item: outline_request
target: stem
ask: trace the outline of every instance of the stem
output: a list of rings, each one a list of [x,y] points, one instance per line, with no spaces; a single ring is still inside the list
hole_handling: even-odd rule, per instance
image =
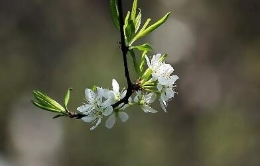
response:
[[[122,0],[118,0],[118,4],[119,18],[120,29],[121,45],[121,50],[123,54],[123,59],[125,72],[125,76],[127,80],[128,88],[131,87],[132,84],[129,73],[127,61],[127,57],[128,47],[126,45],[125,41],[124,26],[123,9],[122,4]]]
[[[118,0],[118,4],[119,18],[120,29],[121,41],[121,48],[123,56],[124,67],[125,71],[125,76],[127,80],[127,86],[128,84],[127,92],[124,98],[123,98],[119,101],[112,105],[113,108],[115,108],[121,104],[123,103],[127,104],[128,102],[128,100],[131,96],[133,92],[140,89],[140,86],[136,84],[133,84],[131,81],[128,68],[127,59],[127,52],[129,51],[128,46],[126,46],[125,40],[124,27],[123,10],[122,4],[122,0]]]

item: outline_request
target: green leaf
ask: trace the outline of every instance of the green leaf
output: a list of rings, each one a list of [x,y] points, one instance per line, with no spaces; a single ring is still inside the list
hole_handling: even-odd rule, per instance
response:
[[[163,54],[159,60],[160,62],[164,61],[167,56],[167,54]]]
[[[135,28],[134,23],[131,19],[127,25],[126,30],[125,28],[125,33],[127,41],[128,44],[130,40],[131,41],[135,34]]]
[[[169,11],[166,15],[156,22],[148,27],[144,30],[142,32],[140,29],[140,31],[133,39],[130,43],[131,44],[138,39],[144,36],[145,36],[156,29],[164,23],[165,23],[168,18],[170,14],[170,13]]]
[[[134,67],[135,70],[138,76],[140,76],[140,71],[138,65],[139,67],[135,54],[136,53],[132,50],[134,49],[130,49],[129,51],[133,61]]]
[[[135,25],[135,33],[139,30],[141,22],[141,11],[139,8],[139,12],[136,18],[135,19],[134,23]]]
[[[34,94],[35,99],[39,100],[37,101],[39,102],[43,105],[46,106],[56,109],[55,105],[54,105],[47,99],[46,98],[44,94],[38,91],[33,91],[33,96]]]
[[[130,12],[129,11],[127,12],[124,22],[125,20],[124,25],[124,29],[127,27],[130,20],[129,17],[130,19]]]
[[[33,104],[38,107],[45,110],[52,112],[58,112],[59,114],[60,111],[50,107],[45,106],[40,103],[36,101],[32,101]]]
[[[151,77],[152,73],[152,69],[149,68],[148,67],[144,73],[141,78],[143,83],[144,82],[145,82]]]
[[[151,20],[152,19],[148,18],[142,28],[139,32],[139,33],[143,32],[150,22]]]
[[[118,9],[117,0],[110,0],[109,3],[110,14],[113,22],[115,26],[118,30],[120,30],[119,17],[119,13]]]
[[[135,20],[136,14],[137,4],[137,0],[134,0],[133,2],[131,14],[131,20]]]
[[[72,88],[69,88],[67,91],[66,96],[65,94],[64,105],[66,110],[68,110],[67,107],[70,97],[70,93],[72,90]]]
[[[150,45],[147,43],[141,45],[135,46],[132,47],[135,48],[141,51],[151,51],[152,49],[151,45]]]
[[[96,92],[97,90],[97,86],[95,85],[93,86],[91,87],[93,88],[91,88],[93,92]]]
[[[124,21],[124,28],[123,26],[124,30],[124,35],[126,36],[124,36],[126,40],[127,41],[129,37],[129,32],[130,34],[129,30],[130,32],[128,25],[128,24],[130,20],[129,17],[130,19],[130,12],[128,11]],[[128,42],[127,43],[128,45]]]
[[[141,58],[141,62],[139,67],[140,71],[140,73],[142,73],[144,68],[144,66],[146,59],[145,61],[145,56],[147,52],[148,51],[143,51]]]
[[[41,93],[43,92],[37,91],[33,91],[33,94],[36,100],[38,100],[38,102],[36,102],[42,106],[49,108],[49,109],[58,111],[62,112],[66,111],[64,110],[66,109],[57,102],[45,94]]]

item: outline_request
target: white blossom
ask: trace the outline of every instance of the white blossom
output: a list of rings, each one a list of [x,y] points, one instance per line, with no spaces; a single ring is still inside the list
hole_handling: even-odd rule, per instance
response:
[[[94,130],[101,122],[103,116],[108,116],[112,113],[113,109],[111,105],[113,104],[111,98],[108,98],[108,96],[111,96],[110,91],[106,89],[103,89],[99,87],[97,87],[96,94],[93,90],[89,89],[86,89],[85,91],[86,103],[81,106],[77,108],[78,111],[86,115],[86,116],[81,119],[84,121],[90,123],[95,123],[95,125],[89,129]]]
[[[148,67],[154,71],[154,70],[158,70],[156,69],[162,65],[162,62],[160,60],[162,55],[161,54],[157,54],[153,56],[150,62],[149,58],[145,55],[145,56]]]
[[[150,104],[154,102],[156,99],[156,95],[155,93],[143,94],[142,95],[141,91],[138,91],[136,94],[135,99],[134,97],[134,102],[138,103],[141,107],[144,112],[147,113],[155,113],[158,111],[154,110],[151,106],[150,108]]]
[[[115,112],[110,115],[107,120],[105,126],[110,129],[113,127],[116,121],[116,117],[120,117],[119,118],[122,122],[126,122],[127,121],[129,117],[127,113],[126,112],[118,111],[120,112]]]
[[[147,64],[148,66],[152,71],[151,76],[152,74],[152,80],[157,82],[157,83],[156,87],[159,93],[159,101],[162,108],[166,113],[167,102],[173,98],[175,93],[174,88],[176,87],[175,85],[175,81],[180,78],[176,75],[172,75],[173,71],[174,71],[173,67],[169,64],[167,64],[163,61],[161,61],[162,57],[162,55],[161,54],[157,54],[152,57],[151,62],[147,56],[146,57]]]
[[[123,112],[123,110],[127,108],[130,105],[128,104],[122,103],[116,108],[117,110],[112,113],[108,118],[105,125],[106,125],[107,128],[111,129],[114,125],[116,121],[116,118],[119,117],[119,118],[122,122],[126,122],[127,121],[129,117],[127,113]],[[121,93],[120,90],[119,85],[115,79],[112,80],[112,84],[113,90],[111,92],[113,93],[115,102],[119,101],[120,100],[125,97],[127,91],[125,90],[124,89]],[[128,101],[131,102],[131,97],[129,97]]]

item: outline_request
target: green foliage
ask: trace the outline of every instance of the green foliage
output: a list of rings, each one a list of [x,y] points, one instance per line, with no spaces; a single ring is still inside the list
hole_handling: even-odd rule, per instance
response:
[[[119,21],[119,15],[117,3],[117,0],[110,0],[109,3],[110,14],[113,22],[115,26],[118,30],[120,30]]]
[[[135,36],[130,42],[130,45],[134,43],[134,42],[142,37],[143,37],[150,33],[156,29],[164,23],[165,23],[168,18],[170,14],[170,13],[169,11],[166,15],[153,24],[146,28],[146,27],[149,23],[151,21],[147,20],[145,25],[144,26]]]
[[[144,68],[145,60],[145,56],[147,52],[148,51],[143,51],[141,58],[141,62],[139,67],[140,73],[141,76]]]
[[[64,99],[64,105],[66,109],[67,110],[68,110],[67,106],[70,98],[70,93],[72,90],[72,88],[69,88],[67,91],[67,92]]]
[[[131,20],[135,20],[136,16],[137,4],[137,0],[134,0],[133,3],[131,13]]]
[[[131,47],[131,48],[135,48],[139,50],[140,51],[148,51],[146,52],[151,51],[152,51],[152,46],[150,44],[146,43],[141,45]]]
[[[147,27],[151,20],[152,19],[148,18],[139,32],[138,31],[140,27],[141,23],[142,16],[140,8],[138,13],[136,16],[137,10],[138,0],[134,0],[132,6],[131,12],[129,11],[128,11],[124,21],[124,27],[125,39],[128,46],[132,46],[134,42],[150,33],[156,29],[164,23],[168,18],[170,14],[170,12],[169,12],[163,17],[153,24],[148,27]],[[112,19],[113,22],[117,29],[120,30],[119,25],[119,15],[117,3],[117,0],[110,0],[109,4],[110,12]]]
[[[128,11],[125,17],[123,29],[124,33],[125,42],[128,47],[129,47],[129,51],[132,58],[135,70],[138,76],[141,76],[141,73],[143,70],[145,59],[143,54],[139,65],[134,50],[135,49],[146,53],[153,50],[151,45],[147,43],[135,46],[132,44],[135,42],[139,39],[147,35],[158,28],[160,26],[164,23],[165,23],[168,18],[170,14],[170,12],[169,12],[163,17],[153,24],[149,26],[148,26],[151,20],[149,17],[144,24],[140,30],[140,28],[142,17],[141,9],[139,9],[137,8],[138,4],[138,0],[133,0],[133,2],[131,11],[132,12]],[[113,22],[117,29],[120,30],[119,23],[119,14],[118,9],[117,0],[110,0],[109,3],[110,12],[112,19]],[[140,11],[138,13],[137,9]]]
[[[61,113],[66,111],[66,109],[57,102],[45,94],[39,91],[34,90],[33,92],[34,98],[35,96],[36,101],[32,101],[33,104],[38,107],[45,110],[58,113]]]
[[[56,101],[45,94],[39,91],[35,90],[33,92],[34,97],[36,100],[31,102],[34,104],[34,105],[44,110],[46,110],[52,112],[58,113],[57,115],[53,117],[53,119],[56,118],[63,116],[68,116],[70,114],[67,107],[68,103],[70,99],[70,93],[72,89],[73,88],[69,88],[64,98],[64,107]]]

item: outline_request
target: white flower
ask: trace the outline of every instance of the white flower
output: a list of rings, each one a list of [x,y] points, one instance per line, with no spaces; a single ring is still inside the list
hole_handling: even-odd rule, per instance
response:
[[[168,101],[173,98],[175,93],[177,93],[174,90],[175,86],[172,84],[165,86],[167,85],[163,85],[158,83],[157,86],[158,91],[160,92],[160,96],[159,101],[162,108],[166,113],[167,111],[166,112],[167,103]]]
[[[128,114],[122,111],[123,110],[129,106],[128,104],[122,103],[118,106],[117,105],[116,111],[113,112],[108,118],[105,125],[106,125],[106,127],[110,129],[111,128],[113,127],[116,121],[116,117],[119,117],[122,122],[126,122],[129,117]],[[112,90],[110,92],[109,97],[113,99],[113,104],[117,102],[123,98],[125,97],[127,91],[125,90],[124,89],[121,93],[120,90],[119,85],[117,81],[114,78],[112,81]],[[131,97],[129,97],[128,101],[131,102]]]
[[[150,62],[149,59],[145,54],[145,56],[148,67],[154,71],[155,70],[162,65],[162,62],[160,60],[162,55],[161,54],[157,54],[153,56]]]
[[[159,84],[167,86],[171,86],[175,84],[175,81],[179,79],[180,78],[176,75],[172,75],[172,76],[163,77],[159,77],[158,80]]]
[[[162,65],[157,68],[157,69],[152,72],[152,75],[154,79],[159,81],[160,83],[160,80],[166,78],[170,78],[170,76],[174,70],[172,66],[169,64],[162,64]]]
[[[114,79],[112,81],[112,90],[106,89],[100,88],[102,87],[97,87],[95,92],[94,90],[88,89],[85,90],[86,103],[85,103],[81,106],[77,108],[78,111],[86,115],[86,116],[81,119],[84,121],[90,123],[95,123],[95,125],[89,129],[94,130],[101,122],[103,117],[105,116],[109,116],[109,117],[106,122],[106,126],[109,128],[113,127],[113,126],[115,122],[115,117],[117,116],[124,122],[128,119],[128,115],[124,112],[121,111],[130,105],[126,104],[123,103],[121,104],[115,109],[117,109],[116,113],[112,113],[113,109],[112,105],[121,99],[126,95],[126,91],[119,92],[121,91],[118,90],[120,90],[118,82]],[[129,98],[129,101],[131,101],[131,98]]]
[[[85,91],[86,103],[83,105],[77,108],[78,111],[86,115],[86,116],[81,119],[84,121],[90,123],[96,123],[93,127],[89,128],[92,130],[96,128],[101,122],[102,117],[105,116],[109,116],[113,111],[113,109],[111,105],[113,104],[111,98],[108,98],[108,96],[112,96],[108,93],[112,93],[109,90],[100,88],[101,87],[97,87],[97,91],[96,94],[93,90],[89,89],[86,89]]]
[[[120,117],[119,118],[122,122],[126,122],[127,121],[129,117],[127,113],[120,111],[119,112],[115,112],[111,115],[109,116],[106,122],[105,126],[110,129],[113,127],[116,121],[116,117]]]
[[[138,103],[141,107],[144,112],[147,113],[155,113],[158,111],[154,110],[151,106],[150,108],[150,104],[154,102],[156,98],[156,94],[155,93],[151,93],[143,95],[141,92],[142,91],[138,91],[136,94],[135,99],[134,97],[134,102]]]
[[[162,108],[166,113],[167,102],[175,96],[173,95],[177,92],[174,91],[175,85],[175,81],[180,78],[176,75],[172,75],[173,71],[174,71],[173,67],[169,64],[167,64],[163,61],[162,60],[162,56],[161,54],[157,54],[152,57],[151,62],[146,55],[146,59],[148,67],[152,70],[152,81],[156,81],[157,86],[156,84],[157,89],[159,92],[159,101]]]
[[[112,89],[114,90],[110,91],[113,93],[115,102],[119,101],[122,97],[123,93],[125,95],[126,92],[123,91],[121,94],[119,90],[120,90],[120,88],[118,83],[114,78],[112,81]]]

